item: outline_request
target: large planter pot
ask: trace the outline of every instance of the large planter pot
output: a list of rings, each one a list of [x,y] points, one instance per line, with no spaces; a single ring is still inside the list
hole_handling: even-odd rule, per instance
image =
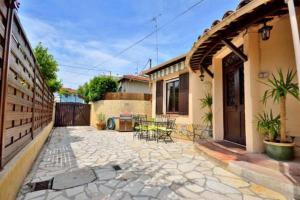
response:
[[[100,122],[95,125],[97,125],[97,129],[100,130],[104,130],[106,126],[106,123],[104,122]]]
[[[294,149],[295,143],[284,143],[274,142],[264,141],[264,142],[266,146],[266,152],[268,156],[276,160],[282,161],[286,161],[291,160],[294,158]]]

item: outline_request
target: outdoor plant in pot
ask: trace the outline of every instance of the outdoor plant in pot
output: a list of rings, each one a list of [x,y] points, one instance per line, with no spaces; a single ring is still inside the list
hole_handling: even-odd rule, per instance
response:
[[[280,122],[280,115],[274,116],[272,111],[271,109],[270,113],[266,112],[262,112],[264,113],[258,115],[257,118],[257,130],[265,136],[265,140],[271,142],[275,142],[279,134]]]
[[[97,129],[100,130],[104,130],[106,127],[105,115],[103,113],[99,113],[97,117],[98,118]]]
[[[282,70],[278,70],[277,75],[272,74],[271,78],[268,79],[267,82],[262,82],[269,88],[265,92],[263,96],[263,101],[266,106],[266,104],[268,99],[272,99],[274,103],[279,103],[280,107],[280,113],[279,136],[279,140],[269,141],[271,140],[265,140],[264,142],[266,145],[266,152],[268,156],[277,160],[289,160],[293,159],[294,155],[294,149],[295,143],[291,137],[287,137],[286,130],[286,99],[288,95],[292,96],[298,100],[300,100],[299,95],[299,89],[297,83],[293,81],[297,73],[293,70],[289,69],[285,77]]]
[[[202,118],[204,123],[208,128],[208,134],[211,138],[212,136],[212,122],[213,118],[212,107],[213,101],[211,93],[207,92],[209,93],[204,94],[206,95],[201,99],[200,100],[202,109],[203,108],[207,108],[207,112],[205,113],[204,114]]]

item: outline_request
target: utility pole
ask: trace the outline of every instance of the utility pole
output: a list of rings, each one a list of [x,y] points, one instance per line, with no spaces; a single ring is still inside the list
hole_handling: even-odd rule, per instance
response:
[[[158,15],[152,18],[154,19],[150,20],[153,21],[155,23],[155,27],[156,39],[156,59],[157,63],[156,63],[158,66],[158,18],[162,15],[160,14]]]
[[[152,67],[152,60],[153,59],[149,58],[149,65],[151,69]]]

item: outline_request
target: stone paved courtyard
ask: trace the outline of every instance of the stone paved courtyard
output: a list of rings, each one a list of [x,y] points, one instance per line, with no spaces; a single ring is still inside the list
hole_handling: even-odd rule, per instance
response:
[[[175,140],[175,143],[169,143],[139,140],[133,137],[132,133],[121,133],[110,131],[98,131],[91,127],[69,127],[67,128],[55,128],[50,140],[46,145],[36,162],[32,170],[28,175],[20,192],[18,199],[35,200],[43,199],[64,200],[70,199],[74,200],[97,199],[122,199],[126,200],[135,199],[145,200],[156,199],[160,199],[164,200],[171,199],[211,199],[216,200],[220,199],[224,200],[235,199],[248,200],[271,199],[286,199],[283,195],[242,179],[235,175],[226,171],[212,162],[202,157],[194,147],[192,142]],[[56,175],[78,170],[79,169],[93,169],[97,177],[95,181],[87,184],[69,189],[59,191],[49,190],[43,190],[34,192],[30,192],[26,183],[51,179]],[[115,171],[112,166],[118,164],[122,170]]]

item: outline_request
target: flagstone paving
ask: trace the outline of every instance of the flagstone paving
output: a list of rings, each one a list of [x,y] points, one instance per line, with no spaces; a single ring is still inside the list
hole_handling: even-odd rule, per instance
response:
[[[91,127],[70,127],[66,128],[56,128],[53,133],[50,140],[44,148],[36,162],[32,170],[27,177],[21,190],[18,199],[33,200],[47,199],[56,200],[66,200],[70,199],[75,200],[96,199],[153,200],[160,199],[164,200],[187,199],[211,199],[216,200],[220,199],[224,200],[235,199],[251,200],[268,199],[286,199],[283,195],[243,179],[223,169],[219,166],[203,157],[199,153],[194,147],[192,142],[175,140],[175,143],[169,143],[150,141],[147,142],[133,137],[132,133],[121,133],[110,131],[98,131]],[[98,178],[94,181],[84,185],[59,191],[49,190],[30,192],[27,183],[51,179],[57,175],[86,168],[93,170]],[[111,167],[118,164],[122,170],[116,170]]]

